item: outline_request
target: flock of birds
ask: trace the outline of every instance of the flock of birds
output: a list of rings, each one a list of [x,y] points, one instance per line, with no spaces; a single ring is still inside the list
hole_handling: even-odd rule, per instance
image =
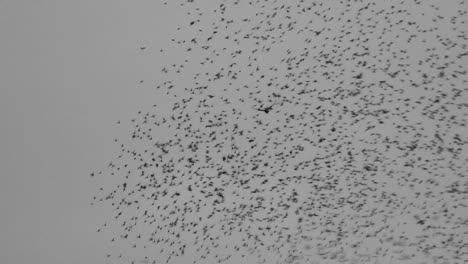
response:
[[[111,244],[120,245],[121,253],[110,252],[107,256],[112,263],[318,263],[468,263],[468,33],[467,1],[391,1],[223,0],[207,7],[193,0],[177,4],[186,12],[187,23],[177,28],[172,44],[184,62],[164,65],[155,92],[167,105],[156,104],[134,116],[129,139],[115,139],[121,150],[107,168],[90,174],[107,179],[92,201],[109,204],[114,213],[97,231],[111,230]],[[139,52],[151,52],[151,46],[141,46]]]

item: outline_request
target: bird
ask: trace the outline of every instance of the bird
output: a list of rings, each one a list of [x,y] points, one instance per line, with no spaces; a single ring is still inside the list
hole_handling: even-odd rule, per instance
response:
[[[255,109],[262,112],[265,112],[267,114],[272,111],[273,107],[275,104],[269,106],[268,107]]]

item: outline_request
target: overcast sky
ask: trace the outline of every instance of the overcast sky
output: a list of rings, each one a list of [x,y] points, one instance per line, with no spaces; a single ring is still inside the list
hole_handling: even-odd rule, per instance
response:
[[[172,57],[156,52],[169,46],[171,34],[183,17],[183,13],[170,4],[161,9],[161,0],[78,0],[0,0],[0,115],[1,125],[0,150],[0,263],[13,264],[106,263],[105,254],[108,244],[96,230],[110,213],[103,208],[90,206],[91,198],[95,193],[98,186],[88,177],[92,170],[104,167],[117,150],[112,140],[128,132],[125,126],[118,128],[116,120],[129,120],[141,107],[159,102],[151,85],[140,85],[139,80],[158,77],[160,66],[179,58]],[[140,51],[139,46],[149,47],[145,54]]]
[[[150,65],[144,63],[139,55],[139,45],[151,45],[153,50],[167,45],[167,34],[177,18],[161,8],[159,1],[93,0],[0,0],[0,109],[1,122],[0,244],[0,262],[12,264],[37,263],[104,263],[105,243],[96,231],[106,213],[89,205],[96,188],[88,176],[91,170],[103,167],[116,150],[112,140],[118,133],[115,123],[118,119],[128,119],[142,106],[154,100],[152,91],[138,85],[142,72],[151,70]],[[157,66],[161,62],[153,58],[150,62]]]

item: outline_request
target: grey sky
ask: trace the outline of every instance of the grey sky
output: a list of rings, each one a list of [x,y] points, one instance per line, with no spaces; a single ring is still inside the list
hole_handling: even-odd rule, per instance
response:
[[[104,263],[104,248],[106,244],[96,230],[106,212],[101,212],[88,205],[96,187],[87,175],[92,169],[101,167],[114,153],[113,137],[117,135],[115,121],[129,117],[154,94],[140,87],[137,82],[143,69],[149,66],[142,63],[138,53],[138,45],[151,45],[153,49],[165,46],[165,37],[159,34],[166,34],[175,18],[160,9],[157,1],[118,1],[20,0],[1,0],[0,5],[0,51],[1,123],[0,238],[0,262],[13,264],[30,263]]]
[[[108,244],[96,230],[111,212],[88,205],[98,186],[88,176],[92,169],[104,168],[117,149],[112,139],[128,134],[125,126],[120,128],[115,124],[117,120],[129,120],[141,107],[160,102],[153,89],[159,76],[159,66],[182,58],[160,54],[159,49],[169,48],[171,35],[185,15],[169,4],[162,8],[159,0],[143,0],[139,1],[121,0],[0,0],[0,118],[1,122],[0,153],[0,263],[17,264],[29,263],[46,264],[71,263],[106,263],[105,256]],[[141,53],[138,46],[148,46],[147,52]],[[139,84],[140,79],[146,80],[143,85]]]

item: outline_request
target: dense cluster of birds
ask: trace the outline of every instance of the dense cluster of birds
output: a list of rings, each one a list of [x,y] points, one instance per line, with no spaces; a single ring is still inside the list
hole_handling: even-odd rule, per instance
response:
[[[167,3],[188,11],[183,18],[188,20],[174,32],[173,47],[184,61],[162,66],[160,82],[154,85],[155,94],[165,101],[138,112],[132,121],[129,139],[115,139],[121,151],[106,169],[93,171],[91,175],[107,179],[93,200],[111,205],[114,215],[97,231],[110,230],[112,244],[121,245],[122,253],[111,252],[106,256],[116,263],[439,263],[468,263],[468,21],[466,1],[392,1],[222,0],[206,6],[194,0]],[[141,54],[151,52],[151,46],[136,47]]]

